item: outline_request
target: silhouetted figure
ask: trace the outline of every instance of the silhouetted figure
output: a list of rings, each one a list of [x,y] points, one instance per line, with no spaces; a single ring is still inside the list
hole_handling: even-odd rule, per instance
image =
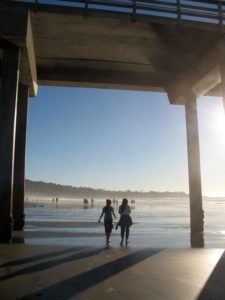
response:
[[[116,210],[118,210],[118,200],[116,198]]]
[[[101,215],[98,221],[99,224],[104,214],[104,224],[105,228],[106,242],[106,246],[109,246],[110,241],[110,237],[113,226],[113,219],[112,214],[116,219],[115,211],[114,213],[114,209],[111,205],[112,201],[109,199],[106,200],[106,205],[107,206],[103,207]]]
[[[83,208],[86,209],[88,208],[88,199],[85,198],[83,201],[84,205]]]
[[[125,232],[126,234],[126,245],[127,247],[129,236],[129,228],[132,224],[132,220],[130,216],[131,210],[130,206],[128,205],[128,201],[125,197],[122,202],[122,204],[119,208],[120,218],[119,222],[117,224],[116,229],[117,229],[119,225],[121,228],[121,240],[120,245],[123,246],[124,238]]]
[[[93,209],[94,205],[94,199],[91,199],[91,206]]]

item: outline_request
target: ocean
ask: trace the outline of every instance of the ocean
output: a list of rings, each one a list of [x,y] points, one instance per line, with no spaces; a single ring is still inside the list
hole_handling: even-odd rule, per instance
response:
[[[83,199],[76,199],[72,200],[64,199],[59,199],[58,203],[47,200],[36,199],[25,203],[26,224],[24,229],[25,233],[24,243],[30,244],[78,245],[93,246],[104,245],[105,241],[104,234],[103,219],[100,225],[97,222],[101,212],[102,208],[105,204],[105,200],[94,199],[93,205],[89,199],[88,205],[83,205]],[[130,229],[130,246],[159,247],[191,247],[190,234],[189,199],[167,199],[156,199],[136,199],[135,203],[131,204],[133,224]],[[204,220],[204,233],[201,237],[205,248],[225,248],[225,198],[203,198]],[[111,239],[111,247],[118,247],[120,240],[120,232],[113,229]],[[118,206],[122,203],[118,200],[118,204],[114,204],[115,211],[118,217]]]

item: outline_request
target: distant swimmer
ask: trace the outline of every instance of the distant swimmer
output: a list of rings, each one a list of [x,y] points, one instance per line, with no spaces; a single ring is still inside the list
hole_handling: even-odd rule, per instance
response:
[[[112,201],[109,199],[106,200],[106,205],[107,206],[103,207],[101,215],[98,221],[99,224],[104,214],[104,223],[105,229],[106,241],[106,245],[108,248],[110,241],[110,236],[112,231],[113,225],[113,215],[115,219],[116,218],[117,218],[115,214],[114,209],[111,205]]]
[[[125,231],[126,233],[126,245],[127,247],[129,236],[129,229],[132,224],[132,220],[130,216],[131,210],[130,206],[128,205],[128,201],[125,197],[122,201],[122,205],[120,205],[119,209],[120,219],[116,226],[116,230],[117,229],[119,225],[121,228],[121,240],[120,245],[123,246]]]

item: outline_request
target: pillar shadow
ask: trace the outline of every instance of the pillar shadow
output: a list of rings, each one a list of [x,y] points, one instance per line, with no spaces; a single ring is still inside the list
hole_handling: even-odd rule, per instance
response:
[[[197,300],[209,300],[211,299],[216,300],[216,299],[220,300],[225,299],[225,285],[224,281],[225,275],[225,251],[224,251],[220,259],[216,265],[209,278],[198,297]]]
[[[37,296],[43,296],[47,299],[54,299],[58,298],[65,299],[76,296],[82,292],[101,282],[142,261],[150,257],[155,255],[164,249],[143,249],[127,255],[123,257],[118,259],[95,268],[89,271],[80,274],[55,284],[51,286],[25,296],[21,299],[31,299]]]
[[[83,250],[85,248],[83,247],[72,247],[74,248],[65,249],[58,251],[50,252],[25,258],[12,261],[5,263],[1,265],[0,264],[0,268],[7,267],[11,267],[16,266],[33,262],[43,259],[52,258],[52,257],[60,255],[69,253],[75,251]]]
[[[16,244],[24,244],[25,243],[24,238],[25,237],[20,236],[22,237],[18,236],[13,236],[12,239],[11,243]]]
[[[41,263],[30,266],[12,273],[11,274],[0,277],[0,281],[2,281],[19,276],[37,272],[46,270],[47,269],[66,263],[80,259],[82,259],[99,254],[99,253],[104,250],[102,248],[99,248],[95,249],[87,250],[80,252],[76,253],[70,256],[52,260],[43,262]]]

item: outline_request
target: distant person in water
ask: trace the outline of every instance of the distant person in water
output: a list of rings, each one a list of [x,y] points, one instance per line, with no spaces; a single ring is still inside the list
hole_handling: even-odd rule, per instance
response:
[[[130,206],[128,205],[128,201],[125,197],[122,201],[122,203],[119,208],[120,219],[118,223],[117,224],[116,229],[117,229],[119,225],[121,228],[121,240],[120,245],[123,246],[124,238],[125,232],[126,234],[126,245],[127,247],[129,236],[129,229],[132,224],[132,220],[130,216],[131,210]]]
[[[104,223],[105,229],[106,241],[106,245],[108,246],[110,242],[110,237],[113,226],[113,215],[116,219],[116,216],[113,207],[111,205],[112,201],[109,199],[106,200],[106,205],[107,206],[103,207],[101,215],[98,221],[99,224],[104,214]]]

